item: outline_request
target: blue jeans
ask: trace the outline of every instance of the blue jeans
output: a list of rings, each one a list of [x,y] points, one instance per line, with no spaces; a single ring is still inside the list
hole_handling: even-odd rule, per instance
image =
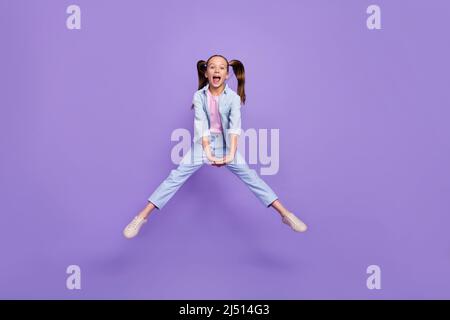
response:
[[[192,174],[205,164],[212,164],[207,158],[202,146],[200,143],[192,143],[191,147],[180,162],[177,168],[170,171],[168,176],[157,188],[148,199],[157,209],[162,209],[169,200]],[[265,207],[269,207],[271,203],[279,198],[274,192],[258,175],[255,170],[249,168],[249,167],[240,153],[237,150],[233,161],[225,165],[225,166],[245,183],[248,187],[259,199]],[[230,148],[226,146],[225,139],[222,133],[215,133],[211,132],[209,138],[212,154],[218,158],[225,156]]]

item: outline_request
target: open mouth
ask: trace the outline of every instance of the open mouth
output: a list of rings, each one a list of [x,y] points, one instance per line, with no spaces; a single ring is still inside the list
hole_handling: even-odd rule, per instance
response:
[[[221,77],[219,76],[213,76],[213,83],[216,84],[220,82]]]

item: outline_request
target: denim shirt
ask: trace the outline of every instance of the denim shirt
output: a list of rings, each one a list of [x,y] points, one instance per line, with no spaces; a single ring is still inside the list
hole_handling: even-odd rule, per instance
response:
[[[234,134],[241,135],[241,100],[239,95],[226,84],[223,92],[219,97],[218,107],[224,135],[227,146],[230,146],[230,139],[229,134],[233,133]],[[207,103],[207,91],[209,87],[209,83],[202,88],[194,93],[193,100],[194,109],[195,113],[194,118],[194,134],[193,143],[201,143],[202,137],[206,136],[210,136],[210,115]]]

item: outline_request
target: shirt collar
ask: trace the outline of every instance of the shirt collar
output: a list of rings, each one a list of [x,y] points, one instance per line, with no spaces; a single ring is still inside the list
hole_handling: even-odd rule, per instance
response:
[[[225,83],[225,87],[223,93],[227,94],[230,89],[227,83]],[[202,88],[203,92],[205,92],[206,93],[209,87],[209,83],[208,83]]]

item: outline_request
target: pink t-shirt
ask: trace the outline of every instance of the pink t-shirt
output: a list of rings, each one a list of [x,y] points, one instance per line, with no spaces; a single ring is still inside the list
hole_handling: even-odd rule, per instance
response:
[[[210,113],[210,122],[211,128],[210,126],[210,131],[214,133],[219,133],[223,132],[222,126],[221,123],[220,116],[218,108],[218,100],[219,96],[214,96],[209,92],[211,91],[207,90],[208,100],[209,109]]]

